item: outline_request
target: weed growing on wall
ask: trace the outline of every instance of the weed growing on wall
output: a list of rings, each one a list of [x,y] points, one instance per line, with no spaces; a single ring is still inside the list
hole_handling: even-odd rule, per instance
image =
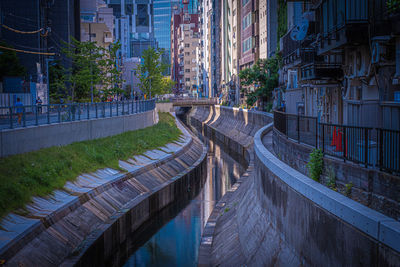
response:
[[[336,182],[336,176],[334,168],[331,165],[326,171],[328,179],[328,184],[327,182],[328,187],[335,191],[337,191]]]
[[[308,161],[307,166],[307,167],[309,171],[309,176],[314,180],[318,182],[319,182],[321,176],[323,171],[323,154],[321,150],[319,149],[313,149],[312,153],[310,153],[309,163]]]

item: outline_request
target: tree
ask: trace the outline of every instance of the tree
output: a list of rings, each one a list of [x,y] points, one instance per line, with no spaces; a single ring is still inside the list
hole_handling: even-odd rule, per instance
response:
[[[246,92],[248,105],[253,105],[256,100],[260,99],[264,102],[268,102],[271,100],[272,92],[278,85],[278,80],[279,58],[275,57],[265,60],[259,60],[250,68],[245,69],[240,72],[239,76],[241,80],[241,85],[246,87],[253,86],[257,88],[254,92],[250,93]]]
[[[98,62],[103,57],[102,48],[98,47],[95,42],[81,42],[73,38],[71,44],[66,44],[66,48],[62,50],[72,62],[73,67],[68,70],[67,80],[71,83],[72,88],[70,96],[71,102],[78,101],[87,102],[93,94],[93,98],[99,96],[98,92],[95,85],[100,83],[102,79],[101,70]]]
[[[0,48],[0,81],[2,81],[3,77],[10,76],[24,76],[26,75],[26,71],[25,67],[21,65],[15,51],[8,50]],[[12,47],[2,41],[0,41],[0,45],[5,47],[9,47],[11,48]]]
[[[162,62],[161,57],[164,51],[159,49],[154,49],[153,47],[149,47],[149,48],[143,51],[142,57],[143,63],[139,65],[136,70],[139,76],[140,82],[140,89],[148,96],[164,94],[166,90],[163,90],[169,86],[163,87],[163,77],[162,73],[168,68],[168,65]]]
[[[111,95],[118,95],[123,93],[122,84],[124,81],[122,78],[122,66],[121,62],[118,57],[118,52],[121,47],[119,40],[117,43],[110,45],[109,49],[102,48],[102,52],[103,56],[98,62],[101,69],[101,78],[102,90],[103,98],[106,98]]]
[[[161,84],[161,93],[160,91],[159,95],[163,94],[167,94],[171,93],[174,86],[175,86],[175,82],[171,80],[172,79],[168,76],[164,76],[162,79]]]
[[[64,98],[70,94],[66,85],[67,82],[66,71],[64,67],[61,63],[60,60],[56,60],[53,64],[49,66],[50,94],[52,101],[50,102],[55,103],[56,103],[62,98]]]

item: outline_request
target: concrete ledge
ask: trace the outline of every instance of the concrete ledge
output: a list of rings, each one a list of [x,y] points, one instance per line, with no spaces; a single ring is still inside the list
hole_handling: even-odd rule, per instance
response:
[[[158,120],[155,110],[151,110],[146,112],[115,117],[86,120],[51,124],[47,125],[32,126],[24,128],[11,129],[0,131],[0,156],[5,157],[11,155],[24,153],[54,146],[60,146],[69,144],[76,142],[95,139],[114,135],[122,133],[126,131],[136,130],[154,125]]]
[[[319,232],[320,240],[312,240],[322,248],[329,238],[333,238],[337,243],[354,244],[350,245],[359,248],[358,255],[353,255],[358,260],[379,258],[380,264],[400,261],[400,223],[386,216],[340,194],[314,181],[282,162],[266,149],[262,142],[263,136],[272,130],[273,124],[269,124],[258,131],[254,138],[254,147],[256,160],[255,164],[261,184],[269,183],[274,188],[261,189],[260,198],[267,204],[271,216],[283,213],[275,209],[280,205],[276,203],[279,192],[286,198],[299,199],[298,193],[304,200],[295,202],[299,205],[307,203],[307,206],[297,206],[296,209],[304,210],[304,213],[296,212],[297,223],[307,224],[290,229],[289,225],[290,215],[286,215],[286,209],[293,209],[293,207],[286,207],[282,218],[275,218],[270,221],[276,222],[275,228],[280,229],[287,240],[293,240],[294,236],[306,238],[307,232],[299,233],[299,228],[303,230],[320,220],[329,221],[330,225],[318,227],[317,231],[326,231]],[[312,257],[324,257],[323,255],[315,256],[313,253],[293,244],[298,254],[308,258],[311,264],[322,262]],[[335,247],[336,251],[329,252],[339,257],[345,257],[341,247]],[[319,214],[320,218],[311,218],[311,207],[316,210],[313,214]],[[342,259],[329,259],[331,263],[343,263]],[[376,255],[362,254],[373,252],[367,249],[377,248]],[[364,244],[358,242],[365,242],[367,237],[370,241]],[[342,227],[344,232],[335,232]],[[350,237],[344,235],[345,231],[349,233]],[[284,205],[290,205],[289,200],[287,201]],[[283,182],[288,188],[283,185],[277,185]],[[268,194],[273,191],[274,197]],[[353,237],[356,240],[345,240]],[[345,249],[352,250],[351,246]],[[345,251],[347,256],[350,251]],[[374,265],[373,261],[368,263]],[[268,176],[263,175],[264,171]],[[350,224],[351,228],[345,225]]]

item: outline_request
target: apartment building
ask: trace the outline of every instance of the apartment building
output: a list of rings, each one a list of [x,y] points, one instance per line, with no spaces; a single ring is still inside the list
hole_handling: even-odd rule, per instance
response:
[[[97,0],[81,0],[80,12],[81,16],[81,41],[93,41],[97,43],[97,45],[106,48],[114,41],[113,31],[114,29],[114,19],[113,12],[112,8],[108,8],[105,2]]]
[[[187,6],[188,2],[185,2],[184,8],[172,16],[171,21],[171,78],[176,82],[175,93],[178,94],[185,94],[187,93],[193,96],[199,96],[200,85],[199,87],[197,56],[198,51],[200,36],[199,23],[198,14],[189,14]]]
[[[366,0],[354,1],[345,1],[322,0],[311,3],[288,3],[288,19],[292,22],[286,35],[281,38],[281,51],[283,62],[281,85],[286,88],[286,112],[318,117],[321,122],[371,127],[380,127],[392,129],[399,129],[400,93],[399,78],[400,58],[398,34],[400,30],[397,23],[398,15],[388,10],[385,0],[370,1]]]
[[[259,20],[258,11],[258,0],[241,0],[241,44],[242,48],[240,62],[239,64],[241,69],[247,68],[253,65],[259,58],[259,25],[258,18]]]

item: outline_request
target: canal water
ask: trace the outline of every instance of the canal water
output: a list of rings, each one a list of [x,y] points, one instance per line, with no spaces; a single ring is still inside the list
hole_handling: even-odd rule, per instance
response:
[[[147,223],[147,228],[140,231],[143,233],[153,232],[154,234],[147,239],[131,254],[123,265],[124,267],[141,266],[197,266],[198,252],[202,232],[209,217],[214,207],[218,201],[235,182],[241,175],[245,171],[244,166],[241,165],[221,149],[221,147],[211,140],[203,140],[209,147],[209,152],[207,156],[207,176],[204,184],[197,195],[194,199],[181,202],[171,206]]]

